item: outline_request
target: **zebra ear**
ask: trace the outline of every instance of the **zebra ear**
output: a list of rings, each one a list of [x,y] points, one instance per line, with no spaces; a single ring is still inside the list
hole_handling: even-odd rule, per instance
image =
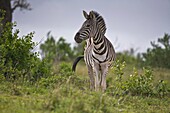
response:
[[[89,19],[89,15],[83,10],[83,14],[86,19]]]
[[[95,19],[95,16],[94,11],[90,11],[89,16],[91,19]]]

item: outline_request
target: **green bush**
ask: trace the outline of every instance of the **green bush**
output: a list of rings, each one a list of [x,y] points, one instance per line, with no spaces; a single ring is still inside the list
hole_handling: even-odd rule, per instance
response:
[[[159,80],[159,81],[155,88],[156,92],[156,95],[157,93],[160,97],[164,97],[164,96],[169,94],[170,93],[170,89],[167,84],[167,82],[163,80]]]
[[[143,74],[141,74],[139,75],[136,69],[134,69],[134,73],[130,75],[130,76],[126,82],[126,90],[130,92],[133,95],[146,95],[148,96],[153,94],[153,75],[151,70],[149,69],[144,68],[143,70]]]
[[[62,62],[64,63],[59,64],[58,68],[58,72],[55,74],[51,76],[45,77],[42,78],[39,82],[40,86],[51,87],[52,87],[58,84],[59,85],[66,83],[66,81],[67,81],[69,77],[74,76],[72,70],[71,69],[71,65],[67,63],[66,63]]]
[[[54,73],[50,72],[52,71],[51,67],[52,67],[51,63],[47,62],[49,61],[45,59],[39,60],[41,59],[37,58],[34,63],[34,67],[31,69],[31,78],[27,79],[29,80],[30,83],[30,81],[34,83],[35,82],[41,78],[44,78],[45,76],[45,78],[52,75]]]
[[[124,92],[123,89],[125,87],[123,79],[124,71],[124,67],[125,69],[126,63],[125,62],[121,63],[118,59],[115,63],[114,68],[113,66],[111,70],[113,74],[114,73],[115,76],[116,74],[116,78],[114,79],[109,77],[108,79],[107,77],[108,88],[107,92],[112,93],[114,95],[119,95],[123,93]]]
[[[1,74],[3,74],[7,80],[10,79],[16,79],[20,77],[25,76],[26,72],[27,74],[33,66],[33,65],[32,61],[37,57],[36,53],[31,52],[31,51],[35,45],[34,41],[33,43],[32,41],[33,33],[31,33],[27,35],[20,38],[19,39],[19,35],[18,37],[19,30],[17,30],[13,33],[12,34],[12,29],[15,25],[8,23],[3,30],[1,35],[0,38],[0,66]]]
[[[83,90],[84,89],[88,89],[88,85],[89,81],[85,79],[83,79],[79,76],[78,76],[74,73],[73,73],[71,69],[71,65],[68,63],[62,62],[64,63],[59,64],[57,70],[58,68],[58,73],[57,71],[54,75],[46,77],[45,79],[45,77],[41,78],[41,80],[39,82],[39,86],[46,87],[46,88],[49,87],[47,88],[61,87],[59,86],[63,87],[63,85],[70,85],[75,86],[75,87]]]
[[[142,73],[138,73],[137,69],[134,68],[134,70],[132,74],[130,74],[128,78],[124,79],[123,79],[125,64],[126,66],[125,62],[121,63],[120,61],[117,61],[112,69],[112,73],[113,72],[115,76],[116,74],[116,79],[109,78],[107,79],[108,85],[108,87],[107,92],[112,94],[115,95],[123,95],[128,93],[132,95],[152,96],[158,96],[162,97],[170,94],[170,89],[169,89],[167,84],[165,81],[161,80],[155,86],[153,80],[154,76],[151,69],[149,68],[143,68],[143,72]]]
[[[11,23],[7,23],[3,28],[0,37],[0,75],[4,76],[6,80],[11,81],[22,80],[36,81],[38,78],[50,75],[50,66],[47,66],[48,63],[44,61],[41,61],[38,57],[38,53],[33,51],[36,44],[36,43],[32,41],[32,40],[34,33],[30,33],[27,35],[20,37],[18,36],[19,32],[19,30],[15,30],[13,33],[13,29],[16,25]]]
[[[72,75],[73,75],[72,69],[71,68],[71,64],[63,62],[61,63],[60,63],[58,67],[59,73],[61,76],[65,76],[68,77]]]

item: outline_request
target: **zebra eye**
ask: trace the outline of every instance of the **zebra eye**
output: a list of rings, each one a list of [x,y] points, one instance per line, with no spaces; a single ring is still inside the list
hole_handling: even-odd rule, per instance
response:
[[[86,24],[86,27],[90,27],[89,23],[87,26]]]

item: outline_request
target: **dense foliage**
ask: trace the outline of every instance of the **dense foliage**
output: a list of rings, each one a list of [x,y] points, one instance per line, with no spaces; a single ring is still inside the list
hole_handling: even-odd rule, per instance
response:
[[[50,74],[50,67],[44,63],[46,62],[45,60],[41,61],[38,57],[38,53],[37,52],[33,52],[34,46],[37,44],[31,41],[34,33],[31,33],[25,36],[21,37],[18,36],[19,32],[19,30],[14,30],[16,31],[12,32],[14,26],[16,25],[9,23],[8,22],[1,33],[0,38],[0,75],[4,76],[6,80],[14,81],[18,79],[22,79],[22,81],[24,80],[35,81],[39,78]]]
[[[128,78],[124,79],[124,68],[126,67],[126,63],[124,62],[122,63],[119,61],[118,60],[112,70],[114,74],[116,76],[115,80],[111,79],[112,78],[108,79],[109,85],[108,83],[109,87],[108,92],[113,91],[112,93],[115,95],[120,95],[129,94],[134,95],[151,96],[164,96],[168,94],[170,94],[170,89],[168,88],[168,84],[163,80],[157,81],[155,85],[154,82],[154,76],[152,70],[148,68],[143,68],[142,73],[140,71],[140,74],[136,68],[135,67],[132,73],[128,75]]]

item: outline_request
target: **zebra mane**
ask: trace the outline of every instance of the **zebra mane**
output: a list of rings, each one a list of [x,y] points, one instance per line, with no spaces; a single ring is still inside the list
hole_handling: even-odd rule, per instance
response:
[[[103,18],[100,14],[95,11],[93,11],[93,15],[94,14],[97,21],[98,26],[100,26],[101,31],[104,35],[106,31],[106,26],[105,22]]]

